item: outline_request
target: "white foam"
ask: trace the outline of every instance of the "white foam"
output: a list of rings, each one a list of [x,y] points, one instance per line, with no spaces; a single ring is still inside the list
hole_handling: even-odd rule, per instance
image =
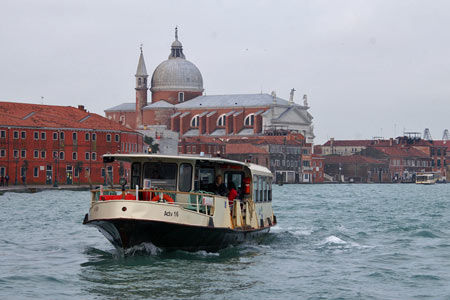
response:
[[[194,252],[194,254],[202,256],[220,256],[220,253],[214,252],[208,252],[204,250],[199,250],[201,251]]]
[[[324,243],[327,244],[347,244],[347,242],[341,239],[340,238],[333,235],[331,236],[330,236],[326,238]]]

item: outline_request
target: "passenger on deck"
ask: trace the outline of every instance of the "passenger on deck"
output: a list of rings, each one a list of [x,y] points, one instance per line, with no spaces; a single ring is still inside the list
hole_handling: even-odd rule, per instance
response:
[[[230,182],[228,186],[229,188],[229,192],[228,196],[229,204],[230,208],[232,208],[234,203],[234,199],[236,198],[238,193],[237,192],[235,184],[232,182]]]
[[[228,192],[227,188],[226,188],[221,175],[217,175],[216,178],[214,188],[214,193],[222,196],[226,196]]]

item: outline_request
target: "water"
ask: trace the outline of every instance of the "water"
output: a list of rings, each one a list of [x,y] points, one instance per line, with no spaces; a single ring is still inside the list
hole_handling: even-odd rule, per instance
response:
[[[259,299],[450,299],[450,184],[429,186],[407,185],[374,185],[285,185],[274,189],[274,206],[279,224],[260,244],[249,244],[225,249],[218,253],[161,252],[151,245],[145,245],[124,257],[116,251],[95,228],[80,225],[89,207],[89,192],[50,191],[33,194],[8,193],[0,197],[0,299]]]

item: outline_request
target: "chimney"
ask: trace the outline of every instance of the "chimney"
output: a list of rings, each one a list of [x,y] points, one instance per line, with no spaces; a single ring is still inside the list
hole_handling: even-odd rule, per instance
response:
[[[85,105],[78,105],[78,109],[82,111],[86,112],[86,110],[84,106]]]
[[[393,138],[390,138],[389,145],[389,146],[393,146]]]

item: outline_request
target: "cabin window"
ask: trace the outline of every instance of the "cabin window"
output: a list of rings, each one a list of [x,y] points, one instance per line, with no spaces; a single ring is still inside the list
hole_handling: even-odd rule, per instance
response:
[[[198,167],[200,168],[196,168],[195,185],[195,190],[209,191],[213,191],[214,189],[215,173],[213,168],[202,168]]]
[[[272,178],[269,177],[267,182],[268,184],[268,201],[271,202],[272,200]]]
[[[262,176],[259,176],[258,180],[259,182],[258,187],[259,185],[259,201],[263,202],[264,200],[264,189],[263,185],[264,179]]]
[[[184,163],[180,165],[180,173],[179,178],[180,176],[179,183],[179,190],[183,192],[187,192],[191,191],[192,177],[192,166],[193,165]]]
[[[136,185],[140,185],[141,166],[141,164],[137,162],[136,162],[132,164],[131,173],[131,187],[132,189],[136,188]],[[102,169],[102,173],[103,177],[104,169]]]
[[[144,164],[144,179],[151,179],[151,186],[154,187],[160,188],[164,190],[176,190],[176,182],[178,165],[174,163],[150,162]]]
[[[254,175],[256,176],[253,176],[253,198],[254,202],[259,202],[259,197],[258,180],[258,176]]]

